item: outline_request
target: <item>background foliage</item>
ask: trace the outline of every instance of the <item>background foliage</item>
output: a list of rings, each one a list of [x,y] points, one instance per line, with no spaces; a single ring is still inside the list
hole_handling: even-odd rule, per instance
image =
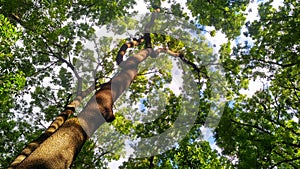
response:
[[[261,2],[258,8],[259,20],[248,22],[245,16],[253,14],[247,6],[253,2],[238,0],[188,0],[184,6],[176,1],[145,0],[150,10],[165,3],[170,3],[172,8],[163,8],[162,12],[172,14],[196,26],[200,41],[180,42],[168,37],[154,36],[153,42],[157,45],[167,44],[173,49],[185,52],[186,58],[200,67],[205,63],[211,65],[218,64],[224,68],[225,86],[227,99],[222,118],[214,134],[215,141],[220,150],[216,151],[211,148],[208,141],[204,141],[202,131],[207,116],[211,110],[212,94],[210,80],[205,81],[207,72],[203,69],[199,75],[194,71],[184,78],[181,95],[177,95],[170,89],[161,90],[164,85],[172,80],[171,68],[175,62],[182,69],[187,66],[171,60],[165,63],[159,62],[160,58],[147,60],[146,68],[141,68],[138,76],[130,88],[128,93],[116,103],[115,110],[117,118],[112,125],[101,125],[100,137],[90,139],[85,145],[72,167],[77,168],[107,168],[110,161],[120,159],[125,153],[122,147],[127,136],[135,138],[145,137],[160,133],[172,125],[187,96],[191,96],[189,83],[193,81],[200,91],[199,100],[190,100],[198,103],[199,107],[197,112],[189,112],[193,109],[186,108],[188,113],[197,113],[194,126],[177,146],[161,154],[143,158],[130,158],[122,164],[121,168],[290,168],[300,168],[300,140],[299,115],[300,89],[299,85],[300,65],[299,0],[284,0],[278,8],[274,8],[272,0]],[[94,77],[84,72],[93,72],[99,78],[99,82],[104,82],[116,73],[117,67],[114,62],[118,49],[125,41],[120,41],[114,49],[110,49],[111,38],[95,38],[94,33],[100,27],[118,18],[122,18],[136,12],[132,8],[136,2],[131,0],[95,1],[32,1],[0,0],[0,7],[0,129],[0,168],[7,167],[12,160],[27,142],[37,137],[41,132],[72,98],[71,94],[76,90],[76,81],[84,76],[84,88],[88,87]],[[157,98],[157,92],[167,98],[164,103],[167,107],[164,112],[158,112],[157,119],[146,124],[136,123],[137,119],[144,118],[151,106],[148,100]],[[203,35],[207,32],[211,38],[220,31],[226,35],[228,42],[222,45],[217,54],[213,55],[213,44],[207,43]],[[137,22],[121,20],[110,28],[117,32],[131,29]],[[242,93],[255,80],[264,82],[262,88],[251,96]],[[96,58],[93,52],[85,48],[82,42],[91,39],[98,50]],[[143,103],[145,111],[133,107],[120,107],[121,103],[132,105],[140,102],[141,97],[145,99]],[[164,67],[157,70],[153,65]],[[211,58],[205,62],[202,58]],[[187,6],[188,12],[182,8]],[[192,37],[182,35],[188,39]],[[96,62],[98,66],[92,65]]]

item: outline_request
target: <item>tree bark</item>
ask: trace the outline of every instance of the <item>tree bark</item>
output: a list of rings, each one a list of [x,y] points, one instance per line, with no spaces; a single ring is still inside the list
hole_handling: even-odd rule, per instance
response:
[[[67,169],[72,163],[78,153],[80,152],[81,148],[85,142],[94,132],[101,125],[106,122],[110,122],[114,120],[114,116],[112,110],[114,101],[128,88],[137,74],[138,70],[138,64],[145,60],[148,56],[154,52],[153,49],[144,49],[139,52],[125,61],[121,63],[122,70],[110,81],[102,85],[99,91],[97,91],[90,101],[87,104],[81,113],[77,117],[69,119],[53,134],[48,138],[38,147],[23,161],[18,166],[10,168],[24,169],[44,168],[47,169]]]
[[[87,139],[85,132],[80,125],[78,118],[71,118],[66,121],[54,134],[47,139],[16,168],[23,169],[52,169],[56,168],[59,169],[68,168],[71,164],[73,160],[79,152],[82,146]]]

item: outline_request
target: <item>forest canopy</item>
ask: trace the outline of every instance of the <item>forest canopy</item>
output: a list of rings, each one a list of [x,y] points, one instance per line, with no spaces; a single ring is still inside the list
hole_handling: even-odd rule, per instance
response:
[[[300,94],[300,18],[298,0],[263,1],[235,0],[169,0],[75,1],[32,1],[0,0],[0,147],[0,168],[64,165],[73,168],[175,168],[300,168],[300,133],[299,116]],[[61,159],[56,155],[61,153]]]

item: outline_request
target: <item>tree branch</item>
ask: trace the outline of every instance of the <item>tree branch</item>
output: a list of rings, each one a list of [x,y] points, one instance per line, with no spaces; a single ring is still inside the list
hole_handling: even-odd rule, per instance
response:
[[[260,131],[261,131],[270,135],[273,135],[268,131],[267,131],[260,127],[256,125],[253,125],[244,123],[238,122],[232,119],[230,119],[230,121],[239,125],[250,127],[257,129]]]
[[[279,165],[283,163],[287,163],[292,162],[298,160],[300,160],[300,157],[295,157],[297,158],[288,159],[281,161],[277,163],[270,167],[271,169],[274,168]]]
[[[52,53],[52,55],[60,61],[66,64],[67,64],[68,67],[71,68],[71,69],[74,73],[77,79],[81,78],[80,77],[77,71],[73,65],[69,62],[60,56],[57,55],[48,44],[47,42],[47,38],[43,35],[40,36],[46,41],[43,41],[50,53]]]
[[[157,49],[156,52],[157,53],[164,52],[174,57],[178,57],[186,64],[192,67],[194,71],[196,71],[198,74],[199,80],[200,78],[200,73],[202,73],[205,77],[206,78],[208,79],[209,78],[207,74],[203,72],[201,72],[201,68],[205,66],[202,65],[200,69],[197,65],[190,61],[186,59],[182,53],[177,53],[172,51],[168,49],[159,48],[161,49]]]

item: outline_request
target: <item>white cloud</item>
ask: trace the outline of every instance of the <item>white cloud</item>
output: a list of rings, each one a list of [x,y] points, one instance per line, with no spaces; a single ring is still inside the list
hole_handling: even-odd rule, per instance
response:
[[[169,86],[168,87],[173,91],[176,96],[180,95],[181,93],[180,89],[183,85],[183,82],[182,75],[183,77],[182,70],[179,69],[175,61],[173,60],[172,59],[173,64],[172,71],[172,80]]]
[[[149,12],[149,10],[147,8],[147,4],[145,4],[144,0],[137,0],[136,3],[136,4],[133,9],[134,10],[129,10],[129,12],[138,11],[140,15],[141,14],[144,14]]]
[[[247,96],[248,97],[250,97],[254,95],[255,93],[256,92],[263,89],[264,86],[267,82],[263,80],[250,80],[249,83],[248,89],[242,89],[241,88],[240,93]]]
[[[254,22],[252,21],[257,20],[259,19],[258,12],[258,2],[254,1],[255,2],[250,3],[247,8],[246,11],[247,12],[248,12],[247,14],[246,21]]]
[[[121,158],[119,160],[110,162],[108,165],[109,168],[114,169],[119,168],[119,166],[121,166],[123,162],[127,161],[129,159]]]
[[[203,140],[208,141],[210,145],[210,147],[214,150],[215,150],[220,153],[221,153],[221,149],[216,145],[215,139],[213,133],[213,129],[207,127],[203,127],[203,125],[200,129],[202,133],[203,136]]]
[[[278,10],[280,6],[282,6],[284,1],[282,0],[274,0],[271,4],[273,7],[274,8]]]
[[[129,159],[130,155],[131,155],[135,152],[134,151],[131,147],[130,145],[130,141],[129,140],[125,140],[125,149],[126,153],[125,157],[122,158],[122,156],[119,160],[115,160],[109,163],[108,166],[109,168],[114,169],[119,168],[119,166],[121,166],[123,162],[127,161]]]
[[[299,118],[298,118],[295,116],[291,119],[297,123],[299,123]]]

